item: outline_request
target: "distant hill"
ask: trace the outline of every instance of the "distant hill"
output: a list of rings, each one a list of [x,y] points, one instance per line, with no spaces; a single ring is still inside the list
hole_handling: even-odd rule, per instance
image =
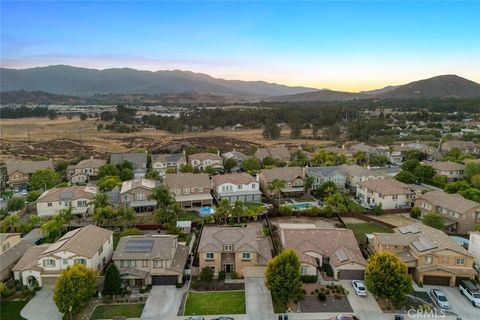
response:
[[[0,68],[0,85],[1,91],[16,91],[20,90],[39,91],[64,95],[81,96],[89,96],[97,94],[126,94],[130,93],[153,94],[177,94],[187,92],[202,92],[217,95],[222,95],[246,97],[254,97],[275,96],[309,92],[317,89],[302,87],[293,87],[260,81],[245,81],[218,79],[205,74],[177,70],[171,71],[141,71],[127,68],[98,70],[61,65],[25,69],[14,69]]]
[[[335,91],[326,89],[321,90],[303,93],[297,94],[280,96],[276,97],[270,97],[264,100],[269,101],[290,102],[295,101],[343,101],[355,99],[370,98],[367,94],[355,93],[339,91]]]

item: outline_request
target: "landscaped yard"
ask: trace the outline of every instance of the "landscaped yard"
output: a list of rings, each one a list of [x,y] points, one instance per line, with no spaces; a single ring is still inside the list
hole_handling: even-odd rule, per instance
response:
[[[243,314],[246,312],[245,299],[245,291],[231,291],[229,292],[189,292],[186,303],[185,311],[185,315],[207,315],[230,314]]]
[[[184,211],[178,216],[178,220],[181,221],[186,221],[184,220],[191,221],[201,221],[202,219],[198,212],[194,211]]]
[[[355,223],[347,224],[347,227],[353,231],[358,242],[361,243],[365,243],[366,241],[365,234],[374,233],[372,232],[383,233],[391,233],[394,231],[390,229],[373,223],[366,222],[364,223]]]
[[[0,304],[0,319],[3,320],[24,320],[26,319],[20,316],[20,312],[23,308],[28,302],[29,301],[1,301]]]
[[[264,205],[265,204],[261,203],[245,202],[244,204],[247,208],[252,209],[256,209],[258,207],[264,207]]]
[[[92,320],[97,319],[111,319],[118,316],[123,316],[127,318],[140,318],[144,307],[143,303],[139,304],[119,304],[99,305],[96,307],[91,317]]]

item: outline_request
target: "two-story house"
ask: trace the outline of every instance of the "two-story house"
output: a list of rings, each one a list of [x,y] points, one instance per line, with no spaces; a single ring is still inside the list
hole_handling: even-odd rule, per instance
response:
[[[128,180],[123,182],[120,190],[119,201],[127,207],[135,209],[138,212],[150,211],[154,210],[155,206],[157,205],[157,201],[149,198],[153,190],[156,186],[156,181],[154,180],[143,178],[136,178],[132,180]]]
[[[94,159],[92,158],[90,159],[81,160],[78,164],[71,166],[67,167],[67,177],[72,184],[84,184],[90,181],[95,181],[98,177],[98,171],[100,167],[106,164],[106,160],[100,159]]]
[[[443,216],[445,220],[445,227],[446,231],[455,232],[465,234],[469,231],[474,230],[475,225],[480,224],[480,203],[466,199],[459,194],[450,194],[443,191],[431,191],[423,194],[419,194],[416,199],[414,206],[420,209],[423,215],[430,212],[435,212]]]
[[[15,279],[19,280],[25,285],[31,286],[36,282],[40,286],[50,288],[54,286],[61,272],[68,267],[78,263],[101,272],[110,260],[113,254],[113,231],[105,229],[92,225],[87,226],[73,230],[68,232],[56,242],[52,244],[44,244],[30,247],[18,262],[12,269]]]
[[[358,186],[356,196],[363,207],[370,208],[379,204],[382,206],[382,209],[391,209],[409,207],[411,206],[413,199],[413,192],[410,186],[402,182],[389,178],[381,179],[360,182]]]
[[[269,196],[273,196],[275,192],[272,183],[273,181],[278,180],[285,182],[285,187],[280,190],[285,195],[289,195],[302,194],[304,191],[305,173],[303,168],[297,167],[276,167],[274,168],[261,170],[258,174],[258,178],[260,183],[260,188],[265,195]]]
[[[480,149],[473,141],[453,140],[448,140],[450,141],[446,141],[441,144],[441,151],[443,152],[447,152],[451,151],[457,148],[460,152],[468,154],[473,153],[478,153]]]
[[[314,182],[311,189],[315,190],[321,187],[324,183],[329,182],[334,182],[337,188],[344,189],[346,184],[346,174],[342,171],[340,166],[323,166],[319,167],[306,167],[306,176],[314,178]]]
[[[344,164],[339,166],[341,171],[343,172],[346,177],[346,182],[345,186],[352,194],[356,194],[357,187],[360,182],[381,179],[385,178],[386,176],[383,170],[374,170],[363,167],[355,164],[351,165]]]
[[[199,268],[209,267],[213,269],[215,276],[221,271],[228,273],[236,272],[239,277],[243,277],[247,267],[264,267],[272,256],[272,247],[269,239],[263,235],[261,225],[257,222],[241,227],[205,226],[202,232],[198,248]]]
[[[442,231],[419,223],[411,225],[403,226],[394,229],[394,233],[374,233],[373,238],[370,242],[370,250],[374,252],[388,251],[396,255],[401,261],[407,265],[409,274],[412,274],[417,283],[422,283],[425,285],[432,285],[457,286],[460,280],[473,279],[476,273],[473,268],[473,258],[462,246],[455,242],[446,234]]]
[[[442,162],[433,162],[425,163],[428,165],[432,167],[435,171],[437,175],[439,175],[446,176],[448,180],[450,182],[459,180],[464,178],[465,166],[464,164],[461,164],[449,161],[444,161]]]
[[[348,229],[329,229],[309,228],[299,229],[296,227],[290,228],[287,223],[280,228],[280,239],[284,249],[293,249],[301,261],[301,275],[319,275],[319,271],[323,264],[328,264],[332,267],[334,279],[363,279],[367,263],[359,249],[358,244],[352,231]],[[318,241],[323,238],[325,241]]]
[[[38,161],[22,160],[6,161],[8,181],[8,185],[11,187],[17,187],[26,186],[30,180],[32,174],[39,170],[46,169],[54,169],[53,161],[52,160]]]
[[[152,154],[152,169],[158,171],[162,176],[166,174],[167,170],[175,172],[178,172],[182,165],[184,165],[187,163],[186,158],[184,153],[177,153],[173,154]]]
[[[208,153],[199,153],[193,154],[188,156],[188,160],[194,169],[201,171],[205,171],[205,168],[209,167],[213,168],[217,172],[223,172],[224,169],[223,164],[223,159],[220,155],[212,153]]]
[[[126,286],[165,285],[175,285],[182,282],[182,278],[189,252],[189,247],[178,243],[178,236],[174,235],[156,235],[143,235],[122,237],[120,240],[113,256],[113,261],[119,270],[122,280]]]
[[[480,265],[480,231],[476,231],[474,232],[470,232],[469,238],[469,242],[468,251],[473,257],[474,258],[474,262],[478,265]]]
[[[58,188],[54,188],[44,191],[41,196],[37,199],[36,204],[38,216],[50,216],[57,215],[63,209],[67,209],[71,207],[74,215],[80,215],[85,216],[94,212],[94,207],[92,201],[97,193],[97,188],[90,186],[69,186],[71,187]]]
[[[262,194],[259,188],[259,183],[256,178],[247,173],[241,172],[243,173],[235,173],[213,176],[212,181],[214,195],[218,202],[225,198],[232,203],[238,200],[244,202],[261,202],[261,196]]]
[[[165,177],[165,184],[175,198],[175,201],[179,203],[183,207],[189,208],[197,206],[201,207],[204,206],[211,206],[213,198],[212,199],[210,180],[208,174],[202,173],[197,174],[189,173],[178,173],[174,174],[167,174]]]
[[[259,161],[263,161],[266,158],[271,158],[274,160],[288,163],[292,160],[292,156],[291,153],[287,147],[281,146],[275,146],[277,147],[272,147],[260,148],[256,151],[255,156]]]
[[[148,162],[147,157],[147,152],[140,152],[136,153],[115,153],[111,154],[110,159],[110,163],[114,165],[122,164],[125,161],[130,162],[133,166],[134,176],[140,178],[145,177],[148,168],[147,166]]]
[[[236,166],[231,169],[231,172],[237,172],[241,171],[243,161],[249,157],[243,153],[242,153],[238,151],[234,150],[222,154],[222,156],[224,160],[225,161],[229,159],[232,159],[236,162]]]
[[[21,241],[21,234],[19,233],[0,233],[0,253],[3,253],[13,247]]]

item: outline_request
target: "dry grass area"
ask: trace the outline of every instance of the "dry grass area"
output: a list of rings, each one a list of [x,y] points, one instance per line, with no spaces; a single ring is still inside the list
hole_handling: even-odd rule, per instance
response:
[[[262,129],[227,130],[220,129],[204,132],[191,132],[180,134],[173,134],[163,131],[148,128],[140,132],[130,133],[118,133],[104,130],[97,131],[97,127],[102,121],[91,119],[83,121],[76,118],[70,120],[65,117],[60,117],[54,120],[42,118],[2,119],[0,125],[1,158],[23,157],[28,158],[40,155],[58,159],[66,159],[75,158],[82,154],[86,156],[100,156],[112,152],[121,152],[143,148],[153,152],[170,150],[175,151],[181,149],[182,145],[190,144],[201,146],[215,146],[222,150],[246,150],[251,143],[260,146],[283,145],[291,146],[298,145],[325,145],[333,142],[304,139],[289,139],[289,130],[283,129],[281,139],[273,141],[264,139],[262,135]],[[306,130],[305,135],[310,134]]]

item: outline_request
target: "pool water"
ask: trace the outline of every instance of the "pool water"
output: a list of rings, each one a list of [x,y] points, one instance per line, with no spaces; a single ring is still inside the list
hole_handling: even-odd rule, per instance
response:
[[[203,216],[209,215],[214,213],[216,211],[213,208],[209,207],[203,207],[199,209],[199,213],[202,217]]]
[[[313,205],[309,203],[294,203],[289,205],[295,210],[305,210],[310,208],[314,206]]]

